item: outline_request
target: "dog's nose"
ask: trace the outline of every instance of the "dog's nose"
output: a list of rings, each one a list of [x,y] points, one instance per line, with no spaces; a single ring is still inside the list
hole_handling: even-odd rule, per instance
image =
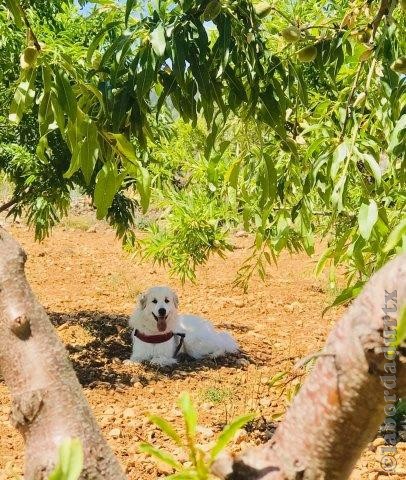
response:
[[[158,310],[158,314],[161,316],[165,316],[166,314],[166,309],[164,308],[159,308]]]

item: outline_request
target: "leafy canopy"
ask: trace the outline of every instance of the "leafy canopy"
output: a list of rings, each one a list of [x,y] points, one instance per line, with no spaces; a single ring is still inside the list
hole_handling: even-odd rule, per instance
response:
[[[0,167],[15,184],[10,214],[21,215],[25,208],[41,239],[66,211],[71,189],[77,186],[92,197],[99,218],[108,218],[127,245],[160,262],[169,263],[176,274],[193,279],[195,268],[213,251],[220,253],[230,248],[224,233],[229,227],[243,223],[245,229],[256,233],[252,253],[240,270],[238,281],[245,286],[254,271],[265,277],[265,267],[285,248],[313,253],[315,233],[328,237],[328,247],[320,259],[317,270],[330,266],[330,278],[334,281],[334,268],[343,261],[348,265],[350,287],[342,296],[346,301],[366,278],[406,244],[404,131],[406,127],[405,102],[405,13],[397,2],[323,1],[256,3],[246,0],[195,0],[117,3],[111,0],[90,1],[85,15],[71,2],[42,2],[7,0],[0,10],[1,47],[5,54],[1,60]],[[146,212],[151,203],[166,214],[144,225],[149,234],[140,242],[133,235],[139,211]]]

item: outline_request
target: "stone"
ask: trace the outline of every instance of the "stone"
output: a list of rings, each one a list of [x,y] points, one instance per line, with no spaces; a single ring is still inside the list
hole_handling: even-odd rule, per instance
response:
[[[113,428],[109,433],[108,435],[113,438],[120,438],[121,436],[121,429],[119,428]]]

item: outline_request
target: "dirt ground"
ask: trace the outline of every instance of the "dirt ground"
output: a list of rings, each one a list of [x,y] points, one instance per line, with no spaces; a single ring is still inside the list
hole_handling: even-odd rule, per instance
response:
[[[181,428],[181,420],[177,405],[178,396],[185,390],[191,393],[199,410],[199,441],[202,449],[209,449],[222,425],[233,417],[253,409],[265,418],[239,432],[232,448],[237,451],[251,444],[258,444],[271,436],[279,417],[289,403],[289,397],[300,377],[285,385],[269,388],[268,382],[277,372],[287,372],[287,378],[292,379],[292,367],[301,358],[320,349],[340,312],[333,311],[322,317],[321,313],[332,297],[326,290],[326,279],[315,279],[313,275],[315,260],[300,254],[283,254],[277,267],[270,268],[266,283],[254,279],[247,294],[232,285],[237,271],[248,254],[251,239],[237,234],[233,239],[236,249],[223,261],[214,257],[198,273],[198,283],[181,286],[177,280],[170,279],[165,269],[132,258],[122,250],[112,231],[102,223],[89,222],[89,218],[72,217],[43,243],[34,243],[32,232],[22,225],[8,225],[9,230],[22,244],[28,254],[27,275],[34,291],[45,308],[69,352],[72,362],[92,409],[105,435],[131,480],[164,478],[171,471],[139,452],[137,444],[143,439],[172,451],[180,461],[187,462],[185,454],[165,440],[157,429],[149,424],[145,414],[152,413],[161,415]],[[127,362],[131,351],[130,336],[125,324],[139,292],[155,284],[169,284],[179,291],[181,311],[205,316],[236,337],[244,352],[240,357],[230,357],[219,361],[185,362],[170,370],[136,365]],[[21,478],[23,442],[9,422],[9,400],[6,386],[0,381],[0,480]],[[381,480],[406,478],[406,443],[398,443],[398,474],[386,476],[379,464],[381,439],[377,438],[365,451],[351,479]]]

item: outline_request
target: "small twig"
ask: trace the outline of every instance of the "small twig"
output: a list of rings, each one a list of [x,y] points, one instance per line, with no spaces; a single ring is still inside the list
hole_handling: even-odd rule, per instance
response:
[[[9,209],[9,208],[14,205],[19,201],[17,200],[19,199],[15,198],[7,202],[2,205],[0,205],[0,213],[4,211]]]
[[[364,62],[362,61],[359,65],[357,69],[356,75],[349,95],[347,99],[346,105],[344,122],[342,128],[340,138],[340,143],[342,142],[345,136],[346,130],[347,125],[349,120],[350,114],[351,105],[354,94],[358,84],[359,78]]]
[[[21,13],[21,15],[28,30],[31,36],[34,45],[38,52],[42,51],[41,50],[41,46],[36,35],[33,30],[30,23],[26,13],[19,1],[18,3],[18,7]]]
[[[378,11],[375,17],[371,23],[372,33],[372,37],[375,37],[378,27],[383,18],[383,17],[388,15],[390,10],[391,0],[381,0],[381,3]]]
[[[296,26],[296,24],[285,14],[278,9],[274,7],[272,7],[272,10],[279,14],[281,16],[291,24],[291,25]]]

